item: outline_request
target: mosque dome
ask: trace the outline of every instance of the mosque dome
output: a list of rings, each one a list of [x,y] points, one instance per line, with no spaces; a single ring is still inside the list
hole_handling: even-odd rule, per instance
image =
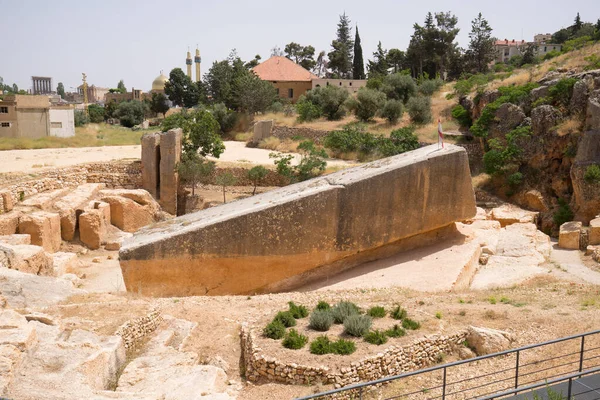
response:
[[[152,91],[157,91],[164,92],[165,87],[165,83],[168,81],[168,77],[161,73],[153,82],[152,85]]]

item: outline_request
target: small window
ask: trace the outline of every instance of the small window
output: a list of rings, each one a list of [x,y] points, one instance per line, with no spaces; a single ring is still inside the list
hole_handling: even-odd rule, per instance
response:
[[[547,46],[544,46],[544,52],[547,52]]]
[[[2,122],[1,127],[6,128],[8,128],[12,125],[8,122]]]
[[[280,94],[280,89],[278,88],[276,88],[276,93],[278,97]]]
[[[328,82],[326,82],[326,86],[329,86],[331,84]]]
[[[294,93],[293,88],[289,88],[291,89],[288,89],[288,96],[289,98],[293,98],[294,97]]]
[[[340,86],[342,86],[342,82],[340,80],[339,85]]]
[[[320,87],[320,84],[317,84],[316,87]]]
[[[0,114],[7,114],[8,112],[8,107],[0,107]]]
[[[349,82],[349,86],[352,86],[352,82]]]
[[[62,128],[62,122],[51,122],[51,128]]]

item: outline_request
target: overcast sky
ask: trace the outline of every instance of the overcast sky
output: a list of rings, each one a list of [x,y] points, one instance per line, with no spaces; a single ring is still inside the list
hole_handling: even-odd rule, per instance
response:
[[[250,60],[258,53],[265,59],[269,57],[271,49],[277,45],[282,48],[291,41],[314,46],[317,53],[322,50],[329,51],[339,17],[344,11],[359,28],[366,62],[381,39],[384,48],[407,49],[414,22],[422,23],[427,12],[451,11],[458,17],[460,30],[458,40],[461,46],[467,47],[471,21],[480,11],[489,22],[498,38],[533,40],[533,34],[551,32],[571,24],[578,11],[584,21],[596,22],[600,15],[600,0],[543,1],[521,0],[490,1],[486,0],[411,0],[328,0],[314,1],[262,0],[179,0],[167,1],[145,0],[54,0],[0,0],[0,27],[4,34],[0,44],[0,74],[6,83],[17,83],[20,88],[30,89],[32,75],[53,77],[54,86],[62,80],[67,91],[81,83],[81,72],[87,73],[89,84],[105,87],[116,87],[118,80],[123,79],[128,89],[132,87],[150,90],[152,81],[163,69],[166,76],[173,67],[181,67],[185,72],[185,59],[188,46],[193,53],[198,43],[202,58],[202,74],[206,73],[213,61],[224,59],[234,47],[243,60]]]

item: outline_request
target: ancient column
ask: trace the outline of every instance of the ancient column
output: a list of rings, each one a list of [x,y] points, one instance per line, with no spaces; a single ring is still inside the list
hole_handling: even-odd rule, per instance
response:
[[[142,165],[142,187],[150,193],[154,198],[158,200],[160,196],[159,181],[160,183],[160,170],[159,170],[161,158],[160,149],[160,133],[152,133],[148,134],[144,134],[141,139],[142,153],[141,157]]]
[[[160,134],[160,161],[159,166],[160,170],[159,181],[159,203],[164,210],[173,215],[177,215],[177,192],[179,183],[179,179],[176,167],[180,160],[182,148],[182,130],[178,128]]]

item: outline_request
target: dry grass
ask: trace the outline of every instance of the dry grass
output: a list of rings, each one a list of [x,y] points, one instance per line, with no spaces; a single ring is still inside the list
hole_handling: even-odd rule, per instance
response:
[[[272,136],[261,140],[258,144],[258,148],[269,150],[278,151],[284,153],[297,152],[297,149],[300,142],[289,139],[280,139]]]
[[[252,137],[254,135],[250,132],[246,132],[242,133],[236,133],[233,139],[236,141],[240,141],[245,142],[249,141]]]
[[[582,122],[578,117],[574,117],[566,120],[559,124],[557,128],[557,135],[562,136],[568,135],[582,131]]]
[[[487,186],[491,181],[491,176],[485,173],[481,173],[472,177],[472,186],[475,188],[479,188]]]
[[[75,136],[69,138],[45,137],[36,139],[22,138],[0,138],[0,150],[29,149],[57,148],[78,147],[94,147],[109,146],[132,145],[140,144],[140,139],[143,134],[149,132],[155,132],[159,128],[153,128],[145,130],[134,131],[128,128],[100,123],[102,124],[90,124],[86,126],[76,128]]]

